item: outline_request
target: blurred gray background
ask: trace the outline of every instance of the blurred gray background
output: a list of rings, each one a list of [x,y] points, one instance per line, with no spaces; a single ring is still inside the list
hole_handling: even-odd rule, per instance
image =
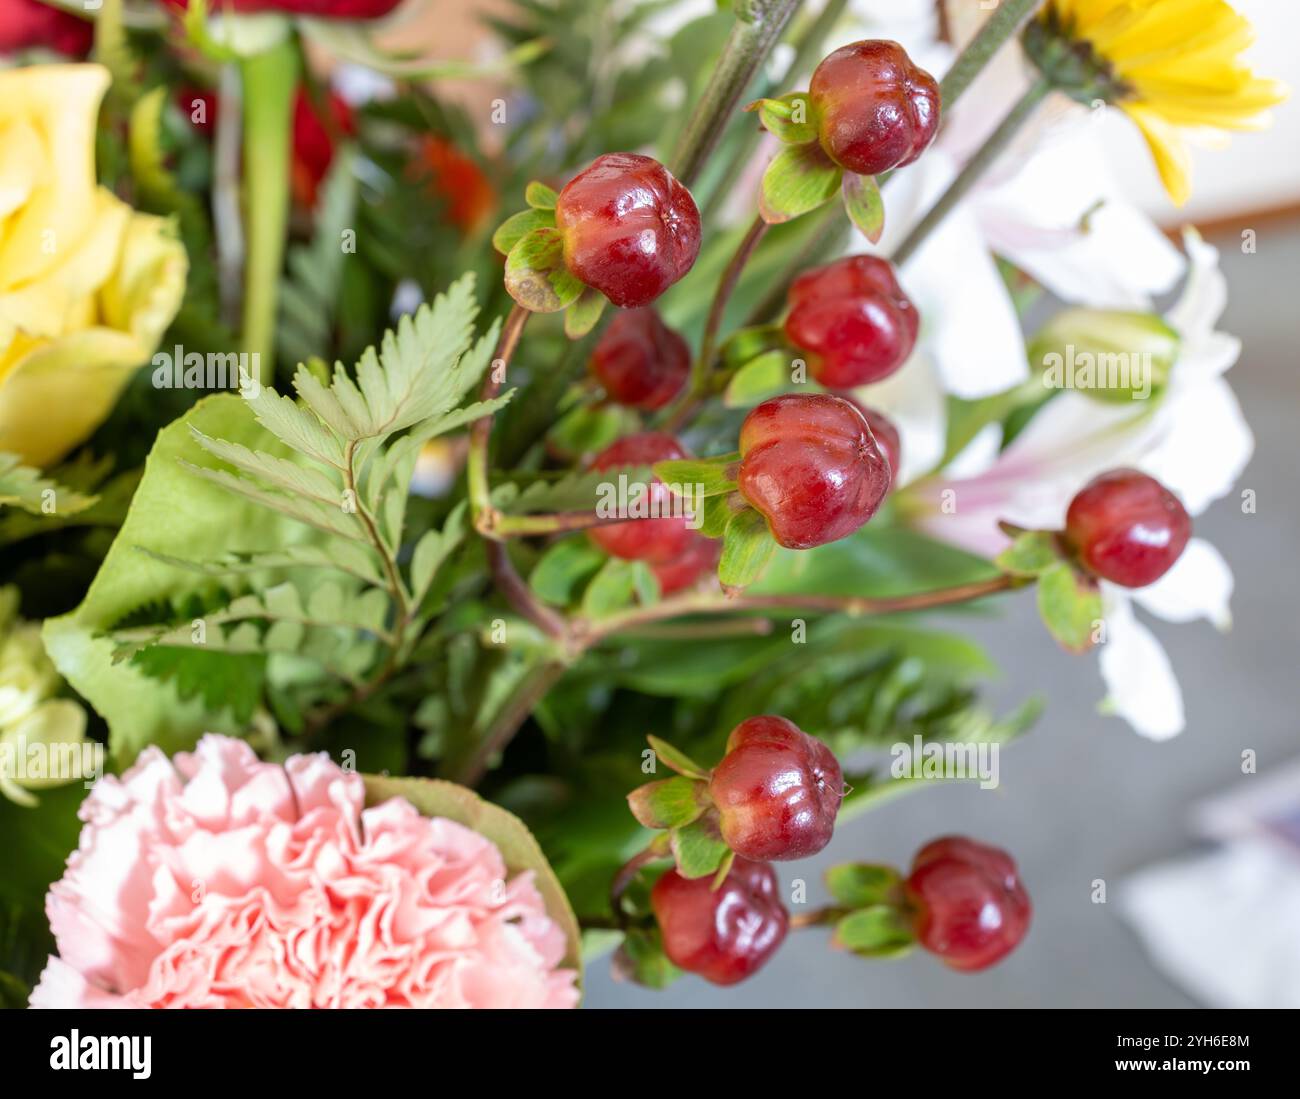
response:
[[[1229,377],[1257,438],[1256,455],[1237,486],[1257,493],[1257,513],[1245,516],[1234,494],[1197,519],[1197,529],[1222,551],[1236,573],[1233,632],[1223,636],[1206,623],[1178,626],[1145,617],[1168,651],[1184,692],[1188,726],[1181,736],[1162,744],[1145,741],[1120,721],[1095,712],[1104,691],[1093,655],[1074,659],[1051,643],[1037,618],[1031,593],[1006,598],[1001,616],[965,622],[1005,671],[991,698],[1008,708],[1034,692],[1047,695],[1048,707],[1036,728],[1002,755],[1000,788],[982,792],[976,784],[957,784],[907,795],[844,825],[817,859],[778,865],[783,884],[804,877],[811,906],[826,901],[820,875],[832,863],[857,859],[906,865],[921,842],[954,831],[1008,848],[1018,861],[1036,909],[1027,941],[1006,961],[983,974],[955,974],[921,951],[892,962],[866,962],[830,949],[827,932],[796,932],[763,971],[744,984],[723,990],[689,975],[661,993],[613,981],[607,958],[588,967],[587,1007],[1192,1007],[1194,1002],[1153,967],[1114,902],[1118,884],[1131,871],[1190,850],[1195,844],[1187,824],[1190,806],[1206,796],[1253,780],[1241,775],[1241,750],[1255,748],[1260,775],[1300,754],[1300,590],[1293,563],[1300,545],[1300,501],[1296,483],[1300,433],[1300,314],[1294,291],[1300,267],[1300,218],[1253,218],[1206,235],[1220,248],[1231,299],[1220,327],[1244,340],[1244,353]],[[1242,255],[1239,232],[1246,227],[1258,232],[1258,253]],[[1092,881],[1107,881],[1110,904],[1091,903]]]

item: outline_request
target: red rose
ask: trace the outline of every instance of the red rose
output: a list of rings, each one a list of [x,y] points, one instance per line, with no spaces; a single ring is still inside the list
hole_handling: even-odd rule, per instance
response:
[[[93,40],[93,24],[67,12],[36,0],[0,0],[0,55],[38,47],[48,48],[72,58],[84,58],[90,51]]]

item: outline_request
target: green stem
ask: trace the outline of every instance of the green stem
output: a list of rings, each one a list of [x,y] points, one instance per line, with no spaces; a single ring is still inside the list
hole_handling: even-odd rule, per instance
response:
[[[690,187],[719,140],[737,103],[744,94],[758,68],[776,44],[790,19],[803,0],[739,0],[738,6],[747,6],[750,20],[738,16],[703,94],[697,104],[678,143],[672,162],[672,173],[685,185]]]
[[[1020,27],[1045,0],[1002,0],[997,8],[958,57],[943,79],[940,86],[942,107],[945,112],[951,108],[1007,40],[1016,34]]]
[[[972,157],[934,205],[914,227],[890,258],[897,267],[904,264],[1005,150],[1022,126],[1053,88],[1048,78],[1040,77],[1025,93]]]
[[[293,100],[300,66],[298,48],[292,37],[242,62],[244,121],[244,156],[247,256],[245,268],[242,347],[246,353],[257,356],[253,371],[264,384],[273,378],[274,344],[279,284],[284,257],[290,201],[290,167]]]
[[[489,450],[493,419],[489,414],[473,422],[470,431],[470,444],[466,462],[468,494],[472,517],[476,528],[486,537],[490,537],[497,514],[491,503],[491,489],[489,475]],[[503,326],[482,387],[481,400],[489,401],[497,396],[503,383],[505,374],[531,312],[516,303],[512,309]]]
[[[558,662],[542,662],[535,666],[493,720],[475,746],[471,755],[450,777],[465,786],[475,786],[486,773],[493,758],[504,750],[536,706],[559,680],[565,671],[565,665]]]

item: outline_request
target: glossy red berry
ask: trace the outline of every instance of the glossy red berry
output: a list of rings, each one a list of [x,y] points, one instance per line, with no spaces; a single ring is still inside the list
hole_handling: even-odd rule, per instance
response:
[[[843,796],[843,777],[839,762],[823,742],[805,733],[784,717],[765,715],[743,720],[729,735],[725,756],[712,772],[708,790],[718,812],[721,835],[733,852],[751,860],[782,860],[805,858],[823,849],[830,840]]]
[[[830,388],[847,388],[879,381],[896,371],[904,363],[914,347],[919,326],[919,314],[898,283],[891,265],[883,259],[864,255],[847,257],[803,274],[792,284],[789,296],[791,309],[785,322],[785,333],[791,344],[808,354],[810,374],[820,383]]]
[[[1015,949],[1027,932],[1033,908],[1020,880],[1015,863],[1005,851],[961,837],[948,836],[930,842],[917,853],[904,889],[916,912],[915,929],[920,945],[941,957],[952,968],[969,971],[987,968]]]
[[[873,175],[914,162],[933,140],[940,118],[940,91],[932,75],[914,65],[900,44],[886,40],[867,40],[846,45],[827,55],[814,72],[809,89],[821,147],[842,168],[863,175]]]
[[[93,41],[94,23],[37,0],[0,0],[0,56],[22,50],[45,48],[72,58],[84,58],[90,51]]]
[[[572,275],[603,293],[613,304],[630,309],[648,305],[691,269],[700,248],[701,227],[699,212],[689,191],[652,157],[628,153],[603,154],[562,189],[555,209],[556,224],[562,235],[565,263]]]
[[[589,364],[593,374],[603,386],[609,398],[618,404],[647,411],[663,408],[679,393],[690,372],[691,358],[688,344],[679,334],[666,326],[653,308],[645,307],[617,313],[597,342]]]
[[[670,868],[656,883],[651,894],[652,908],[661,931],[665,953],[676,966],[719,985],[731,985],[752,976],[780,946],[788,930],[788,914],[780,900],[777,877],[769,865],[737,858],[720,887],[712,889],[712,876],[688,880]]]
[[[1102,578],[1126,587],[1143,587],[1162,577],[1180,556],[1191,536],[1192,522],[1181,502],[1155,479],[1130,468],[1100,474],[1074,497],[1067,512],[1065,539],[1086,568]]]
[[[651,564],[651,568],[659,584],[661,595],[670,595],[695,585],[715,571],[721,554],[722,541],[694,533],[688,547],[678,556],[667,562]]]
[[[872,517],[890,487],[890,467],[860,412],[850,402],[828,394],[787,394],[765,401],[750,412],[740,431],[739,491],[746,501],[763,514],[776,541],[789,548],[808,548],[846,537]]]
[[[589,532],[592,541],[611,556],[631,560],[645,560],[653,564],[674,561],[689,549],[697,535],[687,524],[685,516],[680,514],[670,490],[655,478],[643,502],[646,509],[658,517],[632,518],[627,521],[594,527]],[[628,436],[613,443],[598,454],[590,467],[599,470],[652,465],[658,462],[685,458],[689,455],[672,436],[661,433],[648,432]]]

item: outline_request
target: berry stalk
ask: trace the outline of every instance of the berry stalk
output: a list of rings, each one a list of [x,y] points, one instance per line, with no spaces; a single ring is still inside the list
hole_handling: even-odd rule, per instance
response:
[[[672,161],[672,173],[686,186],[691,186],[718,142],[735,108],[759,67],[774,47],[802,0],[738,0],[737,8],[748,10],[749,19],[738,16],[705,91],[695,108],[680,139]]]
[[[474,525],[484,537],[492,538],[494,525],[499,516],[491,504],[491,489],[489,477],[489,448],[493,418],[490,414],[475,421],[470,429],[470,443],[466,463],[468,495]],[[528,310],[516,304],[508,315],[502,330],[481,391],[481,401],[492,400],[498,395],[511,359],[517,347],[530,314]]]

